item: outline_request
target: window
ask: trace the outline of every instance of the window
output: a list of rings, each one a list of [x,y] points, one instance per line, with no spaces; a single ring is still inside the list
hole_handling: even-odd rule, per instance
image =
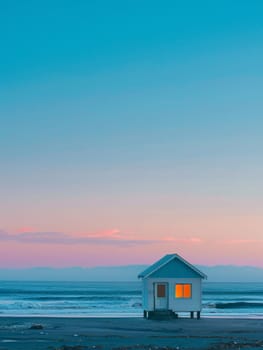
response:
[[[191,284],[176,284],[175,287],[175,297],[178,298],[191,298],[192,296],[192,288]]]
[[[166,297],[166,288],[164,287],[167,287],[163,284],[158,284],[157,287],[157,296],[158,298],[162,298]]]

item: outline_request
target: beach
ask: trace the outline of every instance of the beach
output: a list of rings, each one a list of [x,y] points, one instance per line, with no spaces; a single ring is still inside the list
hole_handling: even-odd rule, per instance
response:
[[[0,317],[0,350],[69,350],[85,350],[90,349],[113,350],[138,350],[143,349],[147,350],[198,349],[250,349],[263,348],[263,319],[200,318],[200,320],[194,319],[182,318],[171,320],[148,320],[141,318],[95,318],[17,317]]]

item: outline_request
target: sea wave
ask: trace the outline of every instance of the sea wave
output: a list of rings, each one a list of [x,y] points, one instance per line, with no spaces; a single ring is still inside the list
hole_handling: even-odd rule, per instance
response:
[[[108,301],[112,302],[121,301],[128,301],[132,298],[131,297],[130,295],[124,296],[114,296],[108,295],[102,296],[96,296],[93,295],[89,296],[49,296],[51,297],[43,296],[27,298],[27,297],[23,298],[23,300],[45,301],[61,301],[65,300],[70,301],[100,301],[102,300],[106,302]]]
[[[221,296],[230,295],[263,295],[263,289],[259,289],[261,290],[222,290],[224,291],[216,290],[205,290],[203,291],[203,295],[214,295],[218,296],[223,295]]]
[[[0,304],[0,311],[2,312],[7,311],[18,310],[22,311],[23,310],[43,310],[41,311],[48,310],[59,310],[63,311],[74,310],[83,310],[83,312],[90,310],[112,310],[112,304],[103,304],[98,305],[90,304],[73,304],[66,302],[65,302],[58,304],[47,304],[31,303],[15,302],[17,303],[7,304]],[[130,308],[141,308],[135,303],[130,306]],[[139,302],[138,305],[140,305]]]
[[[214,307],[217,309],[248,309],[255,308],[259,309],[263,308],[263,303],[259,302],[224,302],[226,303],[221,302],[219,303],[217,303],[213,304],[213,308]]]
[[[48,295],[61,295],[65,296],[69,295],[69,291],[56,289],[57,290],[37,290],[11,289],[7,289],[1,288],[0,291],[0,296],[3,295],[7,295],[9,296],[13,294],[14,295],[39,295],[43,294]],[[124,295],[128,296],[141,295],[141,291],[135,290],[129,290],[125,291],[121,290],[103,290],[105,291],[97,290],[96,291],[90,290],[76,290],[72,289],[71,288],[70,293],[74,292],[81,296],[82,295],[87,295],[92,296],[95,294],[98,296],[106,296],[108,295],[113,296]]]

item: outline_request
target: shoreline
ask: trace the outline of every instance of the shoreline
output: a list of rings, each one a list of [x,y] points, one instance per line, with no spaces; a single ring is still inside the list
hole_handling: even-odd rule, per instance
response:
[[[121,319],[143,319],[143,315],[121,314],[108,314],[86,314],[85,315],[79,314],[70,315],[64,314],[50,314],[46,315],[42,314],[33,314],[29,315],[25,314],[16,314],[12,315],[8,314],[0,314],[0,318],[19,318],[48,318],[75,319],[79,319],[77,318],[84,319],[82,318],[91,319]],[[262,315],[256,315],[250,314],[244,315],[240,314],[230,315],[225,314],[223,315],[201,315],[201,319],[216,319],[251,320],[263,320],[263,312]],[[186,316],[179,316],[178,319],[190,319],[190,317]]]
[[[127,318],[110,318],[96,317],[92,318],[82,317],[69,318],[55,317],[0,317],[0,350],[36,350],[90,350],[94,349],[107,350],[150,350],[205,349],[209,350],[224,349],[254,349],[258,347],[263,347],[263,319],[251,319],[201,318],[200,320],[187,318],[181,318],[170,320],[147,320],[141,317]]]

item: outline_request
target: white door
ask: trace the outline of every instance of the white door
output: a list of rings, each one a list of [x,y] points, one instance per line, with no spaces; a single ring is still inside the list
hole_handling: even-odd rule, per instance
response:
[[[155,309],[168,309],[168,283],[155,283]]]

